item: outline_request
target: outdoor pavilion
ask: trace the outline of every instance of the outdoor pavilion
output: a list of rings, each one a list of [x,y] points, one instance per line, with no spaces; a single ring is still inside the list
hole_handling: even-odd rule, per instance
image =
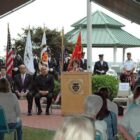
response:
[[[139,39],[132,35],[122,29],[125,25],[116,20],[111,17],[100,11],[97,11],[91,15],[91,19],[92,29],[91,33],[92,35],[91,41],[92,43],[92,47],[97,48],[113,48],[114,50],[114,63],[116,63],[116,56],[117,48],[122,48],[123,50],[123,55],[122,59],[124,62],[124,57],[126,48],[139,47],[140,47],[140,39]],[[75,28],[66,34],[66,36],[69,42],[76,43],[77,38],[79,33],[79,31],[81,31],[82,39],[82,44],[85,48],[87,45],[87,17],[82,18],[71,26]]]

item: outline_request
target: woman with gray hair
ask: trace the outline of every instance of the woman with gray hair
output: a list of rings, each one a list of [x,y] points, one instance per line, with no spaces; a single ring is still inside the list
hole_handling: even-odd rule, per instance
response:
[[[60,127],[57,131],[55,135],[54,140],[95,140],[95,129],[93,123],[87,118],[83,116],[72,116],[70,117],[66,117],[64,120],[64,121]]]
[[[103,103],[103,101],[101,97],[96,95],[90,95],[86,97],[85,102],[85,106],[84,104],[85,110],[85,115],[94,120],[95,120],[95,129],[100,132],[101,132],[101,133],[103,140],[107,140],[107,125],[105,121],[103,120],[96,120],[96,117],[98,113],[102,107]]]

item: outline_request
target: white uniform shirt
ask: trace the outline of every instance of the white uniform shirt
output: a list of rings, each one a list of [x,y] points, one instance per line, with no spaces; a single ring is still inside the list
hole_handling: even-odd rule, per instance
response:
[[[123,69],[124,67],[127,71],[131,71],[132,69],[136,67],[136,65],[134,61],[132,60],[127,60],[124,62]]]

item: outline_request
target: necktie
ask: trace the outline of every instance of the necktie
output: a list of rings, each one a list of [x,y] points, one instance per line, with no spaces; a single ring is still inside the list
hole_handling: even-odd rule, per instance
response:
[[[21,77],[22,79],[22,84],[24,84],[24,75],[23,73]]]

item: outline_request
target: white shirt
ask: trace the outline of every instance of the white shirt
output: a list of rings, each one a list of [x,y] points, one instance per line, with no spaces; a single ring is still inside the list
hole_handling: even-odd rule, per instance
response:
[[[95,129],[101,132],[102,136],[103,139],[101,140],[108,140],[107,135],[107,125],[105,121],[103,120],[95,120]]]
[[[131,71],[134,67],[135,69],[136,65],[135,63],[132,59],[131,60],[127,60],[124,62],[123,69],[124,67],[127,71]]]
[[[124,126],[133,137],[135,137],[138,132],[140,132],[140,105],[136,107],[131,109],[127,112],[126,113],[123,118],[121,122],[120,121],[120,125]]]

